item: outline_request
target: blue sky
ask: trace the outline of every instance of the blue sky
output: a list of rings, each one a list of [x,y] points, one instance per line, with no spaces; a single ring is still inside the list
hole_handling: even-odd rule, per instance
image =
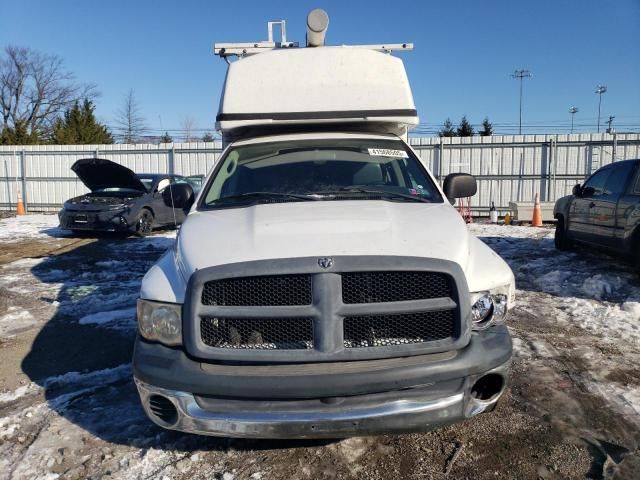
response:
[[[111,126],[126,93],[132,88],[147,122],[154,130],[180,130],[186,117],[193,117],[197,129],[212,129],[226,65],[210,52],[214,41],[252,41],[266,39],[266,21],[286,18],[288,40],[304,42],[306,13],[316,7],[324,8],[331,16],[327,40],[329,44],[413,42],[416,50],[402,55],[411,81],[423,131],[432,132],[449,116],[456,124],[464,113],[476,125],[487,115],[495,124],[498,133],[517,133],[518,111],[518,83],[509,76],[515,68],[528,68],[534,75],[524,84],[524,133],[567,132],[570,116],[567,109],[574,104],[581,110],[575,115],[576,131],[595,131],[597,108],[596,83],[606,84],[609,90],[603,97],[602,118],[614,115],[618,131],[640,131],[640,0],[437,1],[392,2],[375,0],[359,1],[211,1],[69,1],[3,0],[0,10],[0,48],[10,43],[60,55],[79,80],[96,83],[102,95],[97,101],[99,118]]]

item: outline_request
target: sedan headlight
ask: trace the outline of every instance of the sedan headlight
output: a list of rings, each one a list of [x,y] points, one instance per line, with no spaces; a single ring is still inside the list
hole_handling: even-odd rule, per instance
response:
[[[181,313],[182,305],[178,304],[164,303],[139,299],[137,303],[137,315],[139,332],[142,337],[148,340],[157,341],[167,345],[180,345],[182,342],[182,324]]]
[[[477,331],[483,330],[494,324],[504,322],[513,300],[513,286],[509,285],[503,287],[492,289],[488,291],[472,293],[471,297],[472,307],[471,306],[472,328]]]

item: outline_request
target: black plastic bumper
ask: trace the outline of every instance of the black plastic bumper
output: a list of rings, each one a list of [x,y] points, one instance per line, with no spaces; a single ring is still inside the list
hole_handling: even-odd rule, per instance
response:
[[[144,409],[150,419],[164,428],[206,435],[251,438],[329,438],[397,432],[426,431],[457,422],[493,409],[506,387],[509,371],[512,345],[506,326],[498,326],[472,336],[471,342],[465,349],[455,352],[373,361],[252,366],[203,364],[187,358],[183,352],[137,340],[134,356],[134,375]],[[483,383],[492,386],[487,395],[483,396],[478,386]]]
[[[472,335],[470,343],[460,350],[436,354],[378,360],[328,363],[264,365],[237,365],[202,363],[187,356],[183,351],[143,341],[138,337],[134,350],[133,367],[135,377],[145,383],[163,388],[197,394],[241,398],[303,399],[350,396],[383,392],[462,378],[486,372],[509,361],[512,353],[512,342],[506,326],[500,325]]]

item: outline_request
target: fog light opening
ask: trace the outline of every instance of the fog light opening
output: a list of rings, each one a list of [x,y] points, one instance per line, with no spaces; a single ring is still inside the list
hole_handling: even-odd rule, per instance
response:
[[[475,399],[482,401],[489,401],[501,393],[504,386],[504,378],[500,375],[495,373],[491,373],[482,377],[475,382],[471,389],[471,396]]]
[[[178,413],[176,408],[172,402],[164,396],[158,395],[151,395],[149,398],[149,409],[154,416],[162,422],[168,425],[173,425],[178,419]]]

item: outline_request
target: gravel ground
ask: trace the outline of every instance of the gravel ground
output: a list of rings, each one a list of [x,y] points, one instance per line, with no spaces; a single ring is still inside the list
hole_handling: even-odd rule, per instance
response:
[[[45,478],[289,479],[294,478],[423,479],[453,478],[486,479],[637,478],[640,471],[640,302],[638,277],[622,262],[592,251],[561,253],[553,249],[550,229],[472,225],[471,230],[504,257],[514,269],[518,284],[518,304],[508,319],[516,347],[510,388],[495,411],[431,433],[355,438],[337,441],[248,441],[200,437],[161,430],[145,418],[131,380],[130,359],[135,328],[134,303],[143,274],[174,240],[174,232],[162,232],[147,239],[97,238],[72,238],[57,228],[54,216],[32,216],[0,221],[0,479]]]

